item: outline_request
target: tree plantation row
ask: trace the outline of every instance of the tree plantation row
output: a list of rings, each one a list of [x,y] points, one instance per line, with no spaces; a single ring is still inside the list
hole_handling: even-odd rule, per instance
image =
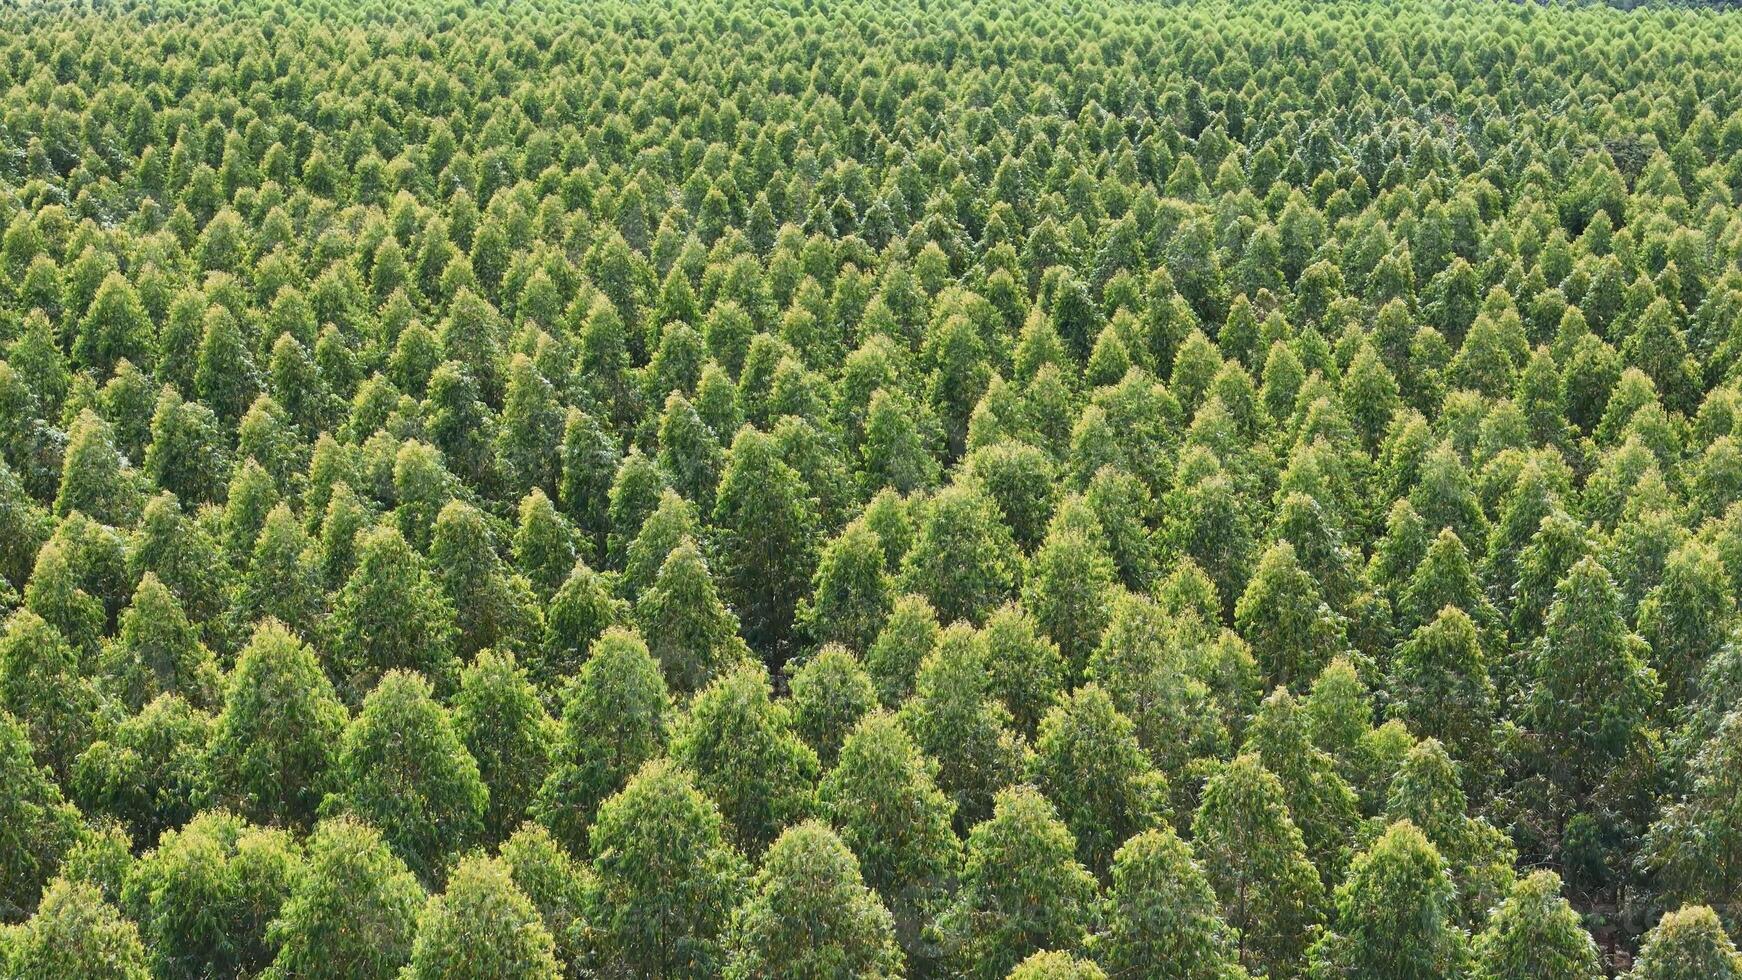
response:
[[[1420,0],[931,3],[926,0],[29,0],[0,7],[0,978],[943,978],[1049,980],[1725,980],[1742,968],[1742,12]]]

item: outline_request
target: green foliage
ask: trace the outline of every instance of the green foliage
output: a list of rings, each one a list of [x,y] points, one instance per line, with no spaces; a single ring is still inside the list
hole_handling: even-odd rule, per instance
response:
[[[146,980],[153,975],[138,928],[115,909],[93,885],[57,879],[44,891],[40,906],[29,921],[0,935],[0,967],[17,980],[50,980],[72,976],[102,980]]]
[[[475,855],[460,860],[449,876],[446,892],[429,900],[420,914],[408,964],[402,975],[408,978],[472,977],[553,980],[560,975],[553,941],[534,903],[517,887],[507,866],[500,860]]]
[[[1543,635],[1530,655],[1522,723],[1540,736],[1540,747],[1535,749],[1547,778],[1577,806],[1585,804],[1601,785],[1615,780],[1631,757],[1645,749],[1650,714],[1659,696],[1658,681],[1647,663],[1645,642],[1626,628],[1613,579],[1593,558],[1586,558],[1575,564],[1557,588],[1546,618]]]
[[[1307,852],[1329,886],[1342,878],[1359,817],[1357,797],[1337,772],[1331,758],[1311,743],[1306,712],[1286,688],[1278,688],[1265,700],[1253,720],[1243,750],[1256,753],[1263,766],[1278,777],[1290,815],[1303,836]]]
[[[78,756],[92,740],[93,712],[97,709],[98,694],[90,680],[80,675],[79,656],[57,629],[27,608],[13,614],[0,637],[0,707],[26,724],[28,741],[39,764],[48,767],[59,778],[66,778]]]
[[[395,668],[420,671],[442,691],[450,690],[458,675],[458,663],[454,653],[455,607],[436,585],[423,562],[397,530],[383,526],[358,535],[356,567],[334,599],[328,644],[334,678],[351,703],[360,702],[382,676]],[[464,574],[459,569],[444,569],[443,574]]]
[[[541,632],[540,614],[528,580],[507,570],[497,553],[497,544],[482,512],[456,500],[443,507],[436,520],[429,549],[429,567],[451,603],[455,628],[454,652],[463,659],[487,648],[514,650],[527,648]],[[439,602],[426,596],[421,602],[406,604],[403,596],[398,611],[439,637],[444,622]],[[397,580],[411,594],[420,590],[415,570],[383,567],[379,570],[385,580]],[[453,681],[443,673],[451,669],[438,661],[421,669],[445,685]],[[377,659],[393,647],[395,641],[375,642]],[[360,554],[360,573],[364,571],[373,556],[366,548]],[[369,589],[353,594],[360,598],[368,597]],[[409,663],[396,656],[392,662]]]
[[[380,830],[397,855],[424,881],[441,881],[449,851],[475,840],[483,833],[488,793],[476,762],[457,734],[451,712],[433,699],[429,683],[417,674],[391,670],[364,700],[361,710],[346,729],[334,769],[335,793],[322,803],[323,813],[350,813]]]
[[[831,645],[823,648],[792,673],[789,684],[794,729],[816,753],[824,769],[834,766],[842,743],[859,721],[877,706],[876,692],[869,676],[854,655],[840,646]]]
[[[1472,947],[1474,976],[1488,980],[1524,976],[1555,980],[1592,980],[1603,975],[1598,949],[1573,908],[1561,896],[1561,879],[1549,871],[1539,871],[1518,880],[1502,903],[1495,907],[1485,930],[1475,937]]]
[[[1028,769],[1029,777],[1056,807],[1077,841],[1077,857],[1089,868],[1105,872],[1121,844],[1138,832],[1156,826],[1166,815],[1166,780],[1152,768],[1137,739],[1133,723],[1115,708],[1111,699],[1098,687],[1089,683],[1043,717]]]
[[[54,500],[55,514],[62,517],[76,510],[104,524],[127,526],[136,518],[140,504],[136,476],[116,449],[112,427],[87,408],[75,420],[67,434],[59,491]]]
[[[463,673],[452,705],[454,729],[476,763],[489,795],[484,827],[489,837],[501,840],[523,821],[550,768],[550,745],[556,726],[546,713],[530,680],[511,654],[482,651]]]
[[[580,669],[592,644],[610,627],[628,624],[630,616],[628,605],[611,594],[605,578],[578,560],[546,607],[544,635],[539,649],[528,657],[528,672],[544,691],[556,688]]]
[[[1213,689],[1204,677],[1221,684],[1219,664],[1208,664],[1210,671],[1191,663],[1183,639],[1195,646],[1201,638],[1189,635],[1155,602],[1125,593],[1113,599],[1110,624],[1086,665],[1084,677],[1106,690],[1117,708],[1134,722],[1139,741],[1168,779],[1184,784],[1182,777],[1193,759],[1221,754],[1227,747],[1228,735],[1217,700],[1221,693],[1234,693],[1244,702],[1244,691],[1224,692]],[[1228,713],[1242,718],[1254,705],[1241,702]],[[1204,642],[1205,661],[1216,655],[1217,642]],[[1251,668],[1250,656],[1241,648],[1245,668]],[[1243,687],[1245,679],[1256,683],[1255,676],[1236,681]]]
[[[0,458],[0,576],[6,580],[7,587],[15,592],[28,582],[38,549],[48,538],[52,529],[52,520],[47,509],[30,497],[15,471]]]
[[[725,930],[747,883],[744,861],[722,836],[723,818],[683,768],[659,759],[641,767],[621,792],[602,803],[590,837],[599,906],[590,920],[598,930],[606,968],[635,974],[674,977],[702,977],[717,974],[726,963]]]
[[[1407,907],[1387,885],[1347,880],[1351,859],[1405,819],[1437,850],[1452,891],[1443,919],[1478,934],[1522,867],[1554,868],[1620,970],[1662,909],[1703,901],[1736,926],[1731,714],[1742,688],[1735,591],[1742,578],[1742,297],[1735,14],[1718,5],[1383,3],[985,5],[897,3],[628,5],[612,0],[72,4],[50,0],[0,8],[0,706],[5,713],[0,918],[21,924],[59,872],[69,972],[196,970],[176,949],[261,949],[220,917],[174,938],[143,920],[138,952],[86,885],[117,905],[127,864],[211,806],[305,844],[321,799],[355,796],[424,879],[521,830],[531,872],[502,856],[569,976],[726,972],[736,890],[661,911],[696,947],[625,944],[612,889],[592,879],[595,812],[639,770],[675,751],[729,840],[756,856],[797,820],[828,817],[887,906],[909,975],[1006,974],[1030,949],[958,963],[923,928],[959,896],[957,840],[1019,779],[1037,779],[1093,873],[1110,873],[1122,844],[1213,803],[1223,826],[1190,836],[1234,952],[1156,960],[1215,974],[1299,975],[1332,890]],[[361,758],[339,773],[347,718],[396,670],[424,675],[409,733],[440,734],[430,774]],[[328,963],[306,936],[280,972],[395,973],[412,959],[413,920],[395,912]],[[1318,966],[1340,973],[1423,971],[1437,939],[1401,951],[1338,918]],[[1071,939],[1022,968],[1032,974],[1169,975],[1174,966],[1110,964],[1103,941]],[[440,913],[452,929],[505,894],[497,867]],[[831,972],[827,939],[742,973]],[[20,925],[0,946],[30,945],[28,973],[60,962]],[[1234,914],[1230,882],[1265,882]]]
[[[7,920],[17,920],[34,907],[44,885],[57,869],[68,848],[80,840],[85,833],[78,810],[64,799],[58,785],[32,759],[28,732],[11,714],[0,711],[0,782],[0,870],[0,913]]]
[[[1496,699],[1474,625],[1469,616],[1456,606],[1447,605],[1429,622],[1417,628],[1399,650],[1392,667],[1390,712],[1419,737],[1436,739],[1445,744],[1453,756],[1479,772],[1490,764]]]
[[[1282,783],[1253,755],[1242,755],[1209,777],[1191,827],[1196,848],[1229,926],[1235,931],[1237,959],[1242,966],[1259,971],[1286,970],[1303,953],[1323,913],[1324,892],[1317,872],[1307,857],[1301,833],[1289,816]]]
[[[856,520],[822,550],[812,586],[812,598],[802,604],[797,616],[808,634],[820,645],[836,642],[862,655],[870,650],[889,616],[894,601],[893,584],[885,568],[883,545],[877,532],[866,522]]]
[[[856,858],[833,832],[818,822],[804,822],[788,829],[771,845],[752,884],[752,895],[735,914],[730,937],[731,954],[725,977],[808,978],[826,976],[875,978],[901,976],[902,954],[896,942],[892,917],[873,891],[863,885]]]
[[[752,648],[769,657],[783,658],[789,644],[797,604],[803,597],[815,568],[816,513],[802,476],[779,457],[771,438],[747,426],[735,436],[721,478],[713,520],[721,531],[720,552],[724,558],[723,583],[743,625],[743,636]]]
[[[1742,841],[1742,727],[1742,711],[1731,710],[1708,741],[1697,752],[1689,765],[1688,792],[1681,801],[1667,806],[1648,832],[1641,860],[1655,873],[1655,889],[1666,901],[1712,906],[1733,929],[1742,919],[1742,860],[1737,860]]]
[[[267,941],[267,930],[304,872],[302,851],[292,835],[283,830],[255,827],[225,811],[209,811],[159,838],[156,848],[142,856],[127,874],[121,897],[150,948],[154,973],[165,978],[255,974],[272,961],[274,951]]]
[[[1042,717],[1067,691],[1067,665],[1058,648],[1040,630],[1037,623],[1019,606],[1011,604],[999,608],[987,618],[981,637],[985,646],[993,691],[1010,712],[1016,729],[1025,736],[1032,738]]]
[[[521,500],[518,511],[519,519],[512,541],[513,557],[516,566],[526,574],[541,601],[548,603],[552,595],[564,583],[585,549],[578,546],[573,529],[566,518],[557,511],[549,496],[542,490],[534,488]]]
[[[1716,914],[1708,906],[1685,906],[1667,914],[1644,936],[1638,961],[1627,977],[1631,980],[1691,980],[1696,977],[1724,980],[1742,975],[1742,956],[1724,930]]]
[[[1372,815],[1385,804],[1386,788],[1401,758],[1401,751],[1395,751],[1401,739],[1403,752],[1414,742],[1402,723],[1394,720],[1376,728],[1371,694],[1348,658],[1337,658],[1322,672],[1301,704],[1309,737],[1313,744],[1330,756],[1339,774],[1358,793],[1364,814]]]
[[[1330,930],[1309,951],[1308,977],[1436,978],[1459,975],[1464,971],[1466,938],[1450,920],[1453,891],[1438,851],[1410,822],[1399,822],[1389,826],[1381,837],[1352,863],[1347,879],[1335,892],[1335,916]]]
[[[959,858],[959,843],[952,828],[953,803],[935,784],[935,766],[892,715],[877,712],[864,718],[844,740],[836,766],[824,777],[818,792],[820,808],[858,858],[865,881],[891,908],[903,947],[912,961],[924,961],[919,928],[946,894]]]
[[[231,618],[238,632],[265,618],[275,618],[305,637],[316,637],[325,608],[326,598],[321,581],[316,546],[287,505],[279,504],[269,512],[255,541],[245,574],[241,578],[232,601]]]
[[[936,646],[941,635],[936,611],[924,597],[908,594],[897,599],[882,629],[866,654],[866,666],[876,685],[880,700],[886,707],[896,707],[912,693],[920,667]]]
[[[959,827],[971,826],[991,813],[994,796],[1020,776],[1026,752],[1022,739],[1010,730],[1011,717],[1001,702],[992,696],[983,640],[973,628],[958,622],[940,633],[936,646],[921,665],[913,695],[901,709],[902,721],[922,750],[939,762],[938,783],[953,800]]]
[[[77,884],[90,884],[98,888],[105,900],[118,903],[125,882],[136,860],[130,837],[118,824],[106,822],[92,829],[67,850],[60,869],[62,877]]]
[[[1094,924],[1098,891],[1094,877],[1074,857],[1076,843],[1047,800],[1031,787],[1019,787],[999,792],[991,817],[973,828],[968,836],[960,886],[952,904],[939,915],[935,929],[959,976],[1000,978],[1028,954],[1041,949],[1078,949]]]
[[[1021,962],[1007,975],[1009,980],[1105,980],[1106,975],[1094,962],[1074,957],[1068,953],[1053,951],[1041,951],[1031,955]]]
[[[527,822],[501,845],[498,859],[506,866],[515,886],[531,900],[554,942],[557,960],[569,977],[581,970],[582,945],[586,937],[585,913],[591,881],[586,866],[573,860],[565,849],[539,824]]]
[[[561,406],[551,385],[524,354],[516,354],[507,365],[507,378],[503,408],[496,434],[495,453],[507,485],[515,491],[523,492],[536,488],[554,492],[558,476]]]
[[[658,666],[639,637],[625,629],[608,630],[592,647],[590,658],[565,690],[559,733],[551,750],[552,764],[533,805],[535,815],[552,834],[577,854],[585,852],[586,832],[600,803],[619,789],[646,762],[659,756],[666,743],[671,700]]]
[[[623,572],[618,584],[619,591],[633,599],[653,585],[655,577],[671,552],[686,540],[700,540],[701,524],[693,505],[675,491],[668,489],[661,493],[654,508],[642,522],[638,531],[626,549]]]
[[[1265,552],[1236,606],[1235,625],[1251,646],[1261,668],[1273,683],[1285,685],[1306,683],[1346,648],[1342,619],[1326,605],[1316,582],[1298,563],[1293,546],[1281,541]]]
[[[750,658],[750,651],[739,635],[739,619],[721,602],[712,576],[695,543],[687,537],[678,541],[665,558],[651,584],[636,603],[635,617],[668,682],[680,693],[689,694],[704,688],[710,681]]]
[[[178,696],[202,707],[215,704],[222,681],[218,667],[174,593],[153,572],[147,571],[135,589],[132,604],[121,615],[117,637],[103,650],[101,667],[109,691],[130,710],[137,711],[163,693]]]
[[[366,978],[394,977],[410,957],[419,915],[426,901],[425,893],[403,861],[394,855],[381,833],[347,815],[324,820],[307,840],[305,869],[268,930],[267,940],[278,952],[262,976],[275,979],[327,974]]]
[[[1181,840],[1170,827],[1135,834],[1120,847],[1113,859],[1104,930],[1097,935],[1096,957],[1115,976],[1169,977],[1184,980],[1231,980],[1242,973],[1235,961],[1233,934],[1222,918],[1216,897],[1189,844]]]
[[[937,610],[940,620],[949,623],[962,619],[977,623],[1013,593],[1019,558],[1008,527],[998,519],[997,511],[985,494],[970,483],[949,486],[924,502],[916,526],[913,544],[902,564],[901,583],[905,590],[925,596]]]
[[[311,650],[273,621],[260,624],[229,676],[223,705],[213,724],[207,763],[213,798],[253,822],[308,826],[333,781],[347,714]]]
[[[930,443],[934,441],[923,422],[928,421],[917,406],[899,389],[879,388],[871,394],[865,414],[860,469],[864,488],[873,491],[886,487],[902,494],[933,486],[939,480],[940,468]]]
[[[139,713],[120,722],[106,738],[96,740],[76,759],[68,786],[76,798],[93,811],[108,814],[125,822],[134,839],[154,842],[162,831],[186,823],[209,791],[205,753],[212,729],[212,717],[173,694],[161,695],[143,707]]]
[[[1696,671],[1718,651],[1735,618],[1735,601],[1729,576],[1719,562],[1717,554],[1697,541],[1689,541],[1670,554],[1664,566],[1661,581],[1644,596],[1635,613],[1637,628],[1652,652],[1652,663],[1664,685],[1666,698],[1673,704],[1687,700]]]
[[[772,700],[767,672],[758,664],[747,664],[726,673],[695,696],[672,741],[671,757],[694,773],[697,785],[712,799],[727,822],[727,835],[746,853],[759,853],[782,829],[810,812],[819,768],[816,753],[794,732],[791,709],[786,703]]]
[[[1391,782],[1383,816],[1390,822],[1409,821],[1440,851],[1457,892],[1457,920],[1467,928],[1478,926],[1505,894],[1512,882],[1515,853],[1506,835],[1481,818],[1470,816],[1458,769],[1439,742],[1428,738],[1408,750]]]

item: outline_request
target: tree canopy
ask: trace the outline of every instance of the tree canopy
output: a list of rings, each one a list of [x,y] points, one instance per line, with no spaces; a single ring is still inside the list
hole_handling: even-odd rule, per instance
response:
[[[0,6],[0,976],[372,976],[1455,977],[1725,976],[1742,923],[1742,13],[1718,3],[1230,0],[936,3],[559,0],[24,0]]]

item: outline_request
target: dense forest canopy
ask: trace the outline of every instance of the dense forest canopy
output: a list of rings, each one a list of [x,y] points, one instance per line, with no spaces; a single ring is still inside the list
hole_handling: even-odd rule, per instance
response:
[[[822,977],[1684,980],[1742,977],[1742,225],[1742,15],[1701,9],[1362,0],[1258,3],[498,0],[24,2],[0,8],[0,977]]]

